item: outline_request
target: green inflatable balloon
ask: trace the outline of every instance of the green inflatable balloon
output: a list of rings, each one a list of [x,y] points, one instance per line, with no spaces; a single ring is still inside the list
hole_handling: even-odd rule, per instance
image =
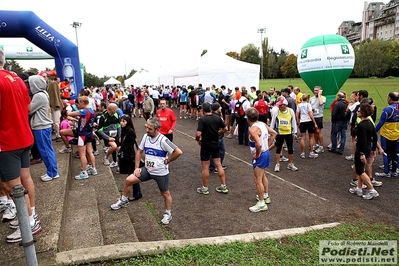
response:
[[[302,46],[300,55],[297,59],[297,65],[300,76],[313,92],[314,86],[322,86],[323,94],[327,99],[325,108],[329,108],[330,103],[335,99],[337,93],[345,82],[353,70],[355,59],[355,55],[352,46],[347,39],[339,35],[330,34],[332,35],[324,35],[315,37],[309,40]]]

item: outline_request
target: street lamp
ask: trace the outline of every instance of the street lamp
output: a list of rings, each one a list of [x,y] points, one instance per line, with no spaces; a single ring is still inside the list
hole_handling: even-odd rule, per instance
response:
[[[264,79],[263,70],[263,58],[264,60],[263,55],[262,47],[263,41],[263,33],[266,33],[266,28],[259,28],[257,32],[261,34],[261,44],[260,48],[261,56],[261,79]]]
[[[75,28],[76,42],[77,47],[78,45],[78,41],[77,28],[80,28],[82,24],[83,23],[78,22],[74,22],[70,25],[74,28]]]

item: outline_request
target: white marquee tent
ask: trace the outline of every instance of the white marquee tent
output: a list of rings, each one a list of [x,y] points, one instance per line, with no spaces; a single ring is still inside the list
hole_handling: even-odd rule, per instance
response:
[[[160,76],[160,84],[171,85],[192,85],[196,86],[200,83],[205,87],[215,84],[217,88],[224,84],[228,88],[240,87],[245,86],[248,88],[252,86],[259,88],[259,80],[260,66],[256,64],[251,64],[234,59],[224,54],[216,54],[208,51],[205,55],[189,63],[180,64],[181,66],[185,66]],[[164,82],[168,79],[171,80],[171,76],[173,79],[173,84],[168,84]]]
[[[128,78],[130,79],[125,80],[124,85],[127,86],[134,85],[135,87],[139,86],[148,85],[159,85],[158,76],[155,72],[149,71],[143,71],[135,73],[132,77]]]
[[[105,84],[103,85],[121,85],[121,82],[116,79],[112,77],[103,83]]]

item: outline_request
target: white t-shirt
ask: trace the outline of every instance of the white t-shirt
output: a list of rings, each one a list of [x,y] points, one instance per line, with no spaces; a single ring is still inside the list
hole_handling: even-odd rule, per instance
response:
[[[318,118],[323,117],[324,107],[325,101],[326,103],[326,97],[321,95],[323,104],[321,105],[320,106],[319,99],[319,98],[315,96],[314,96],[310,98],[310,103],[312,107],[313,111],[313,114],[314,118]]]
[[[312,111],[312,107],[309,102],[301,102],[297,107],[297,114],[298,112],[300,113],[299,118],[300,121],[298,122],[300,123],[312,121],[309,115],[309,111]]]

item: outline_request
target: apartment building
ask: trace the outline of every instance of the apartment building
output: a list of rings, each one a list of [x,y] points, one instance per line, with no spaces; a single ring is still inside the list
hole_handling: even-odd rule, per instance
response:
[[[362,22],[348,21],[343,21],[339,27],[337,34],[347,38],[348,41],[354,45],[360,44],[363,41],[369,39],[374,39],[378,38],[386,40],[391,39],[399,39],[399,0],[392,0],[385,4],[382,2],[369,2],[371,3],[364,2],[364,6],[362,14]]]

